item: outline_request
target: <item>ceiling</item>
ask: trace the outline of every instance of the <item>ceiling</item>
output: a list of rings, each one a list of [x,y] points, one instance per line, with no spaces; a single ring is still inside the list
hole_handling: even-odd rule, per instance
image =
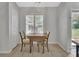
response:
[[[16,4],[20,7],[58,7],[60,3],[61,2],[16,2]]]

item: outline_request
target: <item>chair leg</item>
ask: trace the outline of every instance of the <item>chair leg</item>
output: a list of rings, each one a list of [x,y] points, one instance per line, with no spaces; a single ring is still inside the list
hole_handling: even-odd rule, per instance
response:
[[[46,43],[47,47],[47,51],[49,52],[48,43],[48,39]]]
[[[43,43],[43,52],[41,53],[44,53],[44,40]]]
[[[39,48],[39,42],[37,42],[38,52],[40,51]]]
[[[24,46],[25,48],[25,43]]]
[[[31,42],[32,48],[33,49],[34,49],[33,45],[33,41]]]
[[[33,41],[31,42],[32,44],[33,47]]]
[[[23,42],[21,45],[21,53],[23,49]]]

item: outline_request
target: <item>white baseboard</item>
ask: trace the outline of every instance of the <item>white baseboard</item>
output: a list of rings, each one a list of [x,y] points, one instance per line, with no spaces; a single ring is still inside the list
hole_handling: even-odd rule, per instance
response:
[[[50,44],[57,44],[57,42],[47,42]]]
[[[60,43],[57,44],[62,48],[62,49],[66,51]]]
[[[7,51],[0,51],[0,54],[6,54],[10,53],[13,49],[14,48],[17,46],[18,45],[15,46],[9,50]]]
[[[67,53],[71,53],[67,51],[61,44],[57,42],[57,44]]]

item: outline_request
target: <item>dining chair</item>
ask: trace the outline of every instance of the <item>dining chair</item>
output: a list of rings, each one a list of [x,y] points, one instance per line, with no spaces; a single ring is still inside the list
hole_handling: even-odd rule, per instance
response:
[[[21,40],[21,53],[23,49],[23,46],[27,45],[25,44],[30,44],[30,42],[28,38],[27,40],[25,33],[23,32],[19,32]]]
[[[47,32],[47,36],[46,37],[45,42],[48,52],[49,52],[48,44],[48,40],[49,38],[50,32]]]
[[[46,38],[44,41],[44,48],[46,45],[46,47],[49,53],[48,41],[50,33],[51,32],[47,32],[46,35],[47,33]],[[39,45],[40,43],[42,47],[43,46],[43,42],[42,41],[38,41],[40,42],[37,42],[38,50],[39,52]]]

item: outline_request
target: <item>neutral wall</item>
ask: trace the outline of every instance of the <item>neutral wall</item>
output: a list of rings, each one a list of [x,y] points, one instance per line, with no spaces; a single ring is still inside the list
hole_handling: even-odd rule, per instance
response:
[[[64,2],[62,3],[61,3],[57,10],[58,15],[57,16],[57,23],[58,21],[57,25],[58,24],[57,28],[58,28],[57,32],[58,32],[57,36],[57,40],[59,44],[65,51],[70,52],[71,48],[71,41],[72,37],[71,34],[72,36],[71,32],[72,28],[71,30],[71,10],[75,9],[79,9],[79,3],[77,2],[67,2],[69,3]]]
[[[25,31],[25,29],[26,27],[25,27],[26,25],[25,25],[25,22],[26,22],[26,15],[46,15],[46,11],[45,11],[45,8],[26,7],[26,8],[22,7],[20,8],[20,13],[19,14],[20,14],[20,21],[19,24],[20,26],[19,26],[19,31]],[[44,16],[44,22],[46,20],[46,16]],[[37,11],[38,10],[38,11]],[[38,12],[39,11],[39,12]]]
[[[72,49],[69,47],[71,46],[71,42],[72,36],[70,35],[72,35],[71,31],[72,33],[71,29],[72,31],[71,24],[71,16],[72,10],[76,9],[74,10],[78,9],[79,11],[79,2],[73,2],[69,3],[66,3],[67,13],[67,38],[70,43],[66,44],[68,45],[68,49]]]
[[[4,2],[0,2],[0,53],[7,53],[11,52],[12,49],[17,45],[18,41],[18,9],[15,3]]]
[[[69,40],[68,42],[67,35],[67,8],[66,8],[64,3],[61,3],[59,7],[58,8],[58,16],[59,14],[57,21],[58,19],[58,25],[59,23],[58,28],[58,41],[59,45],[60,45],[67,51],[68,50],[67,46],[68,48],[67,44],[71,42]]]
[[[56,30],[57,32],[56,27],[57,22],[56,24],[56,22],[57,18],[56,20],[57,14],[57,10],[56,12],[57,8],[53,7],[48,7],[47,9],[47,13],[46,18],[47,16],[47,20],[46,23],[47,21],[46,25],[47,31],[51,32],[50,33],[49,42],[54,43],[56,43],[56,37],[57,35]]]
[[[50,35],[49,42],[53,43],[51,42],[55,42],[56,38],[56,8],[49,7],[43,8],[45,7],[36,7],[38,8],[34,7],[21,7],[20,10],[20,19],[19,23],[20,27],[19,25],[19,31],[25,31],[25,24],[26,26],[25,22],[26,22],[25,16],[28,15],[44,15],[44,23],[43,21],[44,25],[44,32],[49,31],[52,33]]]
[[[9,16],[8,13],[9,15],[8,8],[8,3],[6,2],[0,2],[0,53],[4,52],[2,53],[7,52],[5,51],[9,49],[7,48],[8,46],[9,34],[9,27],[8,24],[9,26],[8,22],[9,24],[8,20],[9,22],[8,17]]]
[[[9,4],[9,48],[10,50],[14,48],[18,43],[19,39],[19,33],[18,29],[19,23],[18,25],[19,19],[19,9],[16,4],[17,3],[12,2],[10,3]]]

